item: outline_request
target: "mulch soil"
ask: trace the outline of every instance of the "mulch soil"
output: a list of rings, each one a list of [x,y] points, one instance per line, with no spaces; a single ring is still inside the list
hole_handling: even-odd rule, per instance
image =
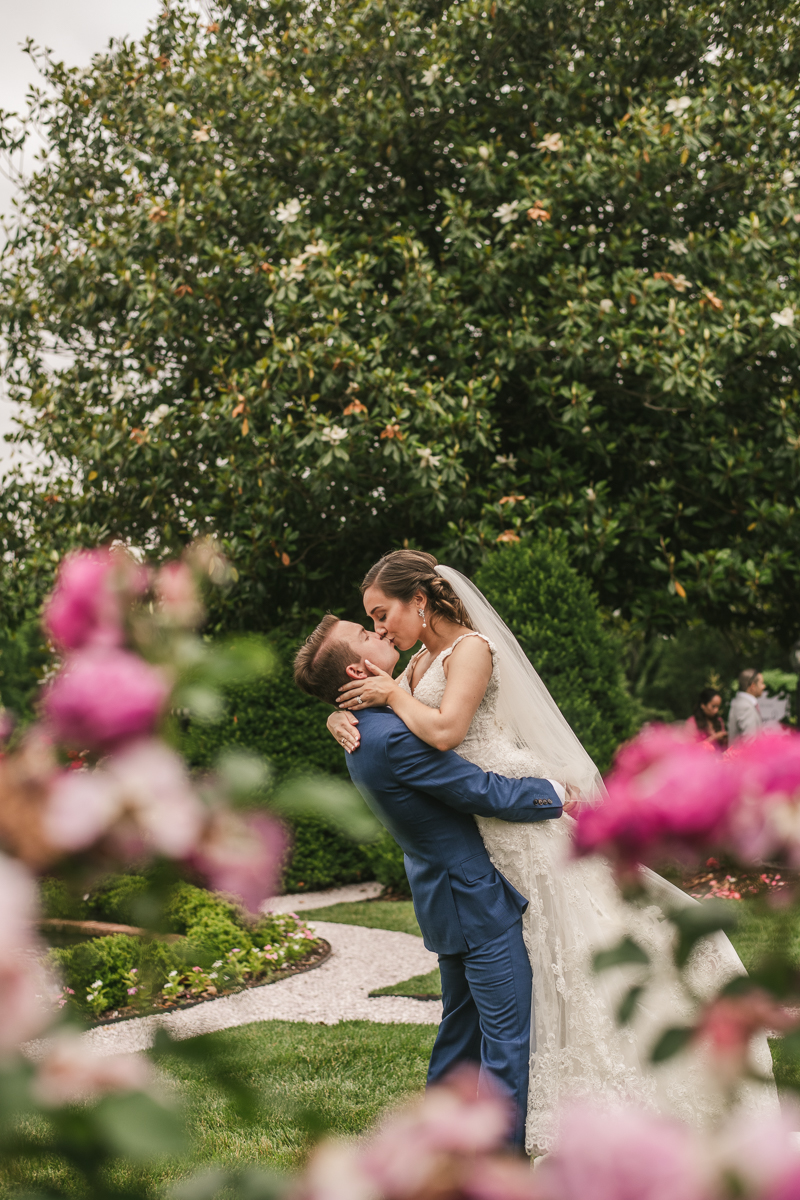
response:
[[[782,891],[788,891],[796,887],[800,878],[800,872],[782,867],[773,867],[765,864],[761,869],[743,870],[739,866],[726,865],[714,858],[709,858],[701,869],[683,871],[675,881],[685,891],[697,899],[716,898],[738,900],[762,894],[780,895]]]

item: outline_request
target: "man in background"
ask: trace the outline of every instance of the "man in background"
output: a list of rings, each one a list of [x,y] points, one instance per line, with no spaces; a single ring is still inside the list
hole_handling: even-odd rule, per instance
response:
[[[758,708],[758,700],[765,690],[765,686],[762,674],[754,668],[749,668],[742,671],[739,676],[739,690],[733,697],[729,711],[728,732],[729,746],[738,738],[756,735],[762,728],[763,720]]]

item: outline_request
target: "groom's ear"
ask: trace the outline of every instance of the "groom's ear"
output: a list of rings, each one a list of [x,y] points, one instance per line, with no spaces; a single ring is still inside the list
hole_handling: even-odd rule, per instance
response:
[[[351,664],[346,667],[346,673],[349,679],[362,680],[368,678],[368,673],[364,667],[360,664]]]

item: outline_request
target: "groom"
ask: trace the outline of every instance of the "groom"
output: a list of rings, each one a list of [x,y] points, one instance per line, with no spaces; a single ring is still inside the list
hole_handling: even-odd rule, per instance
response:
[[[530,1055],[533,1045],[531,969],[522,936],[521,918],[528,902],[492,865],[472,815],[528,822],[558,818],[562,814],[563,788],[544,779],[511,779],[484,772],[452,751],[437,751],[419,740],[388,707],[359,711],[361,747],[347,759],[350,776],[369,806],[402,848],[415,909],[426,947],[439,955],[444,1010],[428,1070],[428,1084],[436,1082],[462,1061],[480,1062],[482,1081],[489,1075],[513,1100],[516,1113],[511,1142],[524,1149]],[[366,678],[365,658],[391,674],[399,655],[392,643],[352,622],[327,615],[308,639],[295,659],[295,682],[305,692],[335,705],[340,687],[351,678]]]

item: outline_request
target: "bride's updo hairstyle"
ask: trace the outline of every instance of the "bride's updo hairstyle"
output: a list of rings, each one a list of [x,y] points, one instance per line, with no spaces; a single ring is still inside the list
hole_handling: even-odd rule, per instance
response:
[[[437,617],[462,625],[469,629],[473,627],[465,608],[448,582],[436,573],[437,559],[431,554],[414,550],[396,550],[385,555],[366,573],[360,588],[362,596],[371,586],[378,586],[386,596],[409,604],[419,592],[426,597],[426,618],[432,627]]]

